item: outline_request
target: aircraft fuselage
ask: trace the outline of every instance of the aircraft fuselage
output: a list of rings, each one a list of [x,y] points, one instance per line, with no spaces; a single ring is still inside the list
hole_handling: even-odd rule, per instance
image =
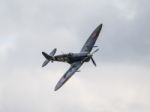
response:
[[[69,53],[67,54],[63,54],[54,56],[54,57],[53,61],[66,62],[70,64],[77,61],[82,61],[82,60],[86,58],[84,57],[88,57],[88,54],[86,53]],[[84,61],[88,62],[90,59],[91,58],[88,58]]]

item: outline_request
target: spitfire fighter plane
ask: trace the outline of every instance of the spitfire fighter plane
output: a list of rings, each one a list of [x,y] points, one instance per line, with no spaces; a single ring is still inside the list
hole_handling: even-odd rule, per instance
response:
[[[69,69],[61,78],[55,87],[55,91],[59,89],[59,88],[63,86],[63,85],[75,72],[79,72],[78,70],[82,65],[85,62],[89,62],[91,60],[96,67],[96,64],[93,58],[93,54],[97,52],[99,50],[98,48],[92,52],[91,52],[94,47],[98,47],[99,46],[94,46],[95,43],[99,35],[102,28],[102,24],[100,24],[93,32],[88,39],[84,45],[79,53],[71,53],[58,55],[54,56],[55,54],[57,49],[56,48],[54,49],[53,50],[50,54],[48,54],[44,52],[42,52],[42,54],[46,59],[43,64],[42,67],[46,66],[50,61],[52,62],[54,61],[65,62],[70,64],[71,65]]]

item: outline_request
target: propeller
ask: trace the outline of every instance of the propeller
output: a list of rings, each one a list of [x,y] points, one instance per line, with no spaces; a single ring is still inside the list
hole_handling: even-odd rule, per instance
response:
[[[91,57],[92,63],[93,61],[94,66],[96,66],[96,64],[93,58],[94,57]]]
[[[94,55],[92,54],[94,54],[98,51],[100,50],[98,49],[97,49],[90,54],[90,58],[92,61],[94,65],[95,66],[96,66],[96,62],[94,60],[92,56]]]
[[[94,65],[95,66],[96,66],[96,62],[94,61],[93,56],[98,50],[99,52],[99,49],[96,49],[96,50],[91,53],[92,54],[89,53],[87,57],[83,59],[82,63],[83,62],[85,62],[89,57]]]
[[[98,50],[99,52],[99,48],[97,49],[91,53],[91,55],[95,54]]]

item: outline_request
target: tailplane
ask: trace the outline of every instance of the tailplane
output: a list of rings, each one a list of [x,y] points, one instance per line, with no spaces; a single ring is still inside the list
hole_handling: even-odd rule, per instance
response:
[[[46,59],[42,65],[42,67],[46,66],[49,62],[49,61],[53,62],[54,60],[54,56],[56,52],[57,49],[56,48],[54,49],[53,50],[50,54],[48,54],[44,52],[42,52],[42,54]]]

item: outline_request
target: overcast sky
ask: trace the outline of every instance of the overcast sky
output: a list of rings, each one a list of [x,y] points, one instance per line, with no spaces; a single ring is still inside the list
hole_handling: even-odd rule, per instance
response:
[[[150,0],[68,0],[0,0],[0,80],[0,112],[150,112],[150,11]],[[57,48],[58,50],[56,54],[72,52],[79,52],[86,40],[95,28],[103,22],[103,29],[96,43],[96,44],[101,49],[94,56],[98,66],[95,68],[91,62],[85,64],[80,68],[81,72],[74,75],[61,89],[56,92],[54,90],[55,85],[62,75],[66,72],[69,67],[69,65],[65,63],[51,63],[44,68],[40,68],[45,58],[41,54],[42,51],[51,52],[52,48]]]

